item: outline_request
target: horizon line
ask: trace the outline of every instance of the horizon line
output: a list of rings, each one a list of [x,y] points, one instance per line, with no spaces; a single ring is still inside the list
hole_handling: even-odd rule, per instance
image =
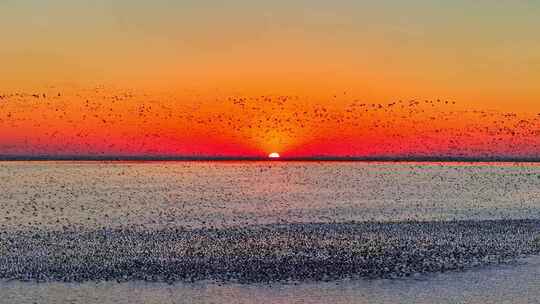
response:
[[[507,157],[503,156],[481,157],[449,156],[376,156],[368,157],[364,156],[360,157],[354,156],[311,156],[289,157],[272,158],[259,156],[161,156],[125,155],[0,155],[0,161],[270,161],[274,162],[287,161],[316,161],[320,162],[329,161],[384,162],[540,162],[540,157]]]

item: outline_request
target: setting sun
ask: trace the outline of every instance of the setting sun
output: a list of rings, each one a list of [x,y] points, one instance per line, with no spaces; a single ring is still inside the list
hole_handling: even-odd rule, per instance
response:
[[[278,158],[280,157],[279,153],[275,152],[271,153],[267,156],[270,158]]]

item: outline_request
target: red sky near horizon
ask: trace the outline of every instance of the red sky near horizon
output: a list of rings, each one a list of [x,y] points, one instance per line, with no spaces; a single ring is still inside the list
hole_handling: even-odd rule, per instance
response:
[[[208,1],[130,1],[124,0],[60,1],[4,1],[0,3],[0,155],[265,156],[274,151],[288,157],[331,156],[377,157],[503,157],[540,158],[540,41],[536,32],[540,25],[540,4],[529,1],[385,1],[369,3],[344,0],[330,1],[273,1],[268,3],[238,0],[224,2]]]
[[[398,100],[387,103],[371,103],[356,99],[345,91],[320,100],[303,96],[224,96],[187,93],[183,95],[149,94],[97,87],[93,89],[62,90],[50,88],[30,93],[0,93],[0,155],[185,156],[245,156],[264,157],[273,151],[287,157],[332,156],[371,157],[509,157],[538,158],[540,149],[540,113],[515,113],[491,110],[469,109],[454,101],[438,99],[430,100]]]

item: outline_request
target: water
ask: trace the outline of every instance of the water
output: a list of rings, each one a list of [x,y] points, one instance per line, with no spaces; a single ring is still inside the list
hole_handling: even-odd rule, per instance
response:
[[[150,284],[141,282],[115,283],[93,282],[79,284],[67,283],[50,283],[44,284],[9,282],[2,284],[0,303],[12,304],[33,303],[54,304],[58,303],[119,304],[135,304],[150,303],[161,304],[184,303],[222,303],[226,304],[241,303],[267,303],[271,304],[298,303],[333,303],[337,304],[398,303],[417,303],[421,304],[444,303],[540,303],[540,258],[530,258],[519,264],[486,268],[473,271],[448,273],[425,276],[413,279],[387,280],[361,280],[330,282],[311,282],[295,284],[254,284],[250,285],[234,284],[217,284],[209,282],[170,285],[155,283]]]
[[[65,229],[93,229],[105,227],[136,227],[153,231],[172,226],[188,229],[204,227],[239,227],[273,223],[338,223],[352,221],[379,221],[476,219],[540,219],[540,166],[536,164],[381,163],[311,162],[158,162],[139,163],[119,162],[108,163],[91,162],[0,162],[0,226],[4,232],[30,230],[61,231]],[[460,272],[424,275],[414,279],[384,280],[348,280],[336,282],[314,282],[251,284],[200,282],[167,284],[132,281],[123,283],[99,282],[69,283],[40,283],[9,281],[0,283],[1,303],[253,303],[257,302],[272,303],[386,303],[407,302],[428,303],[483,302],[534,303],[540,298],[539,288],[540,266],[539,258],[531,257],[516,265],[498,265]]]
[[[57,230],[66,225],[99,226],[143,225],[147,229],[173,225],[190,227],[229,226],[284,222],[330,222],[379,220],[377,221],[519,218],[540,218],[540,166],[536,164],[483,164],[345,163],[233,162],[121,163],[17,162],[13,163],[0,163],[0,208],[5,211],[0,219],[0,226],[5,229],[39,226]]]

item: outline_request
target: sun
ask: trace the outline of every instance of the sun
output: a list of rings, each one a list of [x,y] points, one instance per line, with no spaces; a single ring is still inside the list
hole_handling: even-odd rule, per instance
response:
[[[269,154],[268,157],[271,158],[278,158],[280,157],[279,153],[275,152],[273,152]]]

